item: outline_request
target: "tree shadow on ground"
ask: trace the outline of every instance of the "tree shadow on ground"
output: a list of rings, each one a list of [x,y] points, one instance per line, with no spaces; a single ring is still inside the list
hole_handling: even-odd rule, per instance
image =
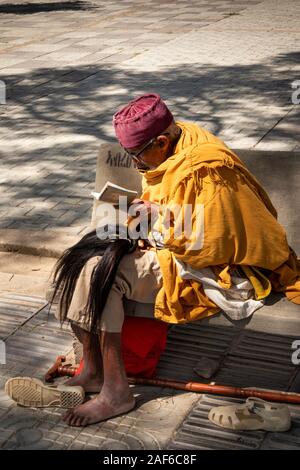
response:
[[[72,10],[70,11],[79,10],[85,10],[95,8],[95,5],[90,4],[89,2],[78,0],[73,1],[51,2],[36,3],[14,4],[10,4],[8,3],[0,5],[0,14],[15,14],[19,15],[40,13],[45,12],[52,12],[65,11]]]
[[[2,183],[4,192],[0,204],[0,211],[4,212],[17,206],[24,201],[30,203],[55,200],[62,201],[70,199],[70,209],[78,210],[78,198],[87,212],[91,204],[89,192],[94,179],[97,148],[101,142],[114,140],[111,118],[116,110],[135,96],[148,91],[158,92],[167,102],[177,119],[185,119],[196,122],[220,136],[244,134],[255,143],[259,134],[264,134],[281,119],[285,111],[292,109],[290,64],[296,62],[297,54],[280,54],[267,62],[248,65],[218,66],[209,63],[205,65],[183,64],[157,72],[134,70],[113,64],[98,63],[91,65],[34,70],[28,74],[11,74],[6,77],[4,68],[0,77],[7,83],[7,106],[0,106],[2,125],[2,162],[9,172]],[[31,215],[32,224],[38,226],[51,217],[49,213],[45,215],[39,213]],[[64,216],[59,220],[53,215],[53,225],[67,228],[72,221]],[[288,127],[282,127],[279,137],[284,140],[292,137]],[[4,216],[21,224],[29,217]],[[82,220],[87,220],[86,215],[82,208]]]
[[[113,64],[98,64],[75,67],[64,67],[52,69],[38,69],[28,74],[5,75],[5,69],[2,70],[0,77],[7,85],[7,111],[10,105],[21,105],[27,121],[12,119],[8,114],[6,118],[7,125],[13,130],[21,132],[30,136],[30,129],[35,127],[35,119],[48,125],[58,125],[61,130],[66,128],[81,134],[85,134],[100,138],[107,138],[106,132],[101,129],[101,123],[110,124],[112,116],[116,109],[133,97],[143,92],[154,91],[160,93],[174,111],[178,118],[186,118],[208,124],[213,122],[213,131],[219,136],[230,121],[240,128],[241,120],[237,123],[236,114],[250,127],[255,125],[254,132],[272,113],[271,108],[291,105],[291,76],[290,71],[275,70],[274,64],[263,64],[224,66],[216,66],[209,63],[200,66],[185,64],[157,72],[132,71],[120,68]],[[281,55],[279,65],[284,63]]]

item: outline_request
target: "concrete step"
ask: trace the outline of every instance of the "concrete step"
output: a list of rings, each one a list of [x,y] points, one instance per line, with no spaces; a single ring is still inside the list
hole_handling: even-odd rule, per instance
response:
[[[49,284],[49,279],[56,261],[56,258],[29,255],[25,255],[17,252],[0,252],[0,292],[17,292],[20,294],[35,295],[45,298],[45,293]]]

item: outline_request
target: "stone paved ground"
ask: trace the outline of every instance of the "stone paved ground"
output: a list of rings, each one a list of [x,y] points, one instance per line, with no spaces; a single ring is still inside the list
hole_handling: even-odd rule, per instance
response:
[[[57,354],[65,354],[71,349],[72,337],[67,326],[61,329],[49,311],[47,304],[41,297],[11,294],[0,296],[0,336],[6,343],[6,364],[0,366],[0,449],[106,449],[110,450],[143,449],[259,449],[300,449],[300,406],[291,405],[292,423],[291,431],[284,433],[273,433],[261,431],[241,432],[218,428],[207,420],[208,411],[214,406],[237,403],[241,399],[183,392],[164,387],[135,386],[134,391],[137,401],[137,407],[126,415],[84,428],[71,428],[61,420],[64,410],[57,408],[38,409],[18,407],[5,393],[3,389],[6,380],[15,376],[31,376],[42,378],[46,371],[53,362]],[[217,362],[218,370],[211,380],[219,384],[229,384],[233,386],[269,388],[280,390],[299,391],[300,381],[300,367],[291,363],[291,345],[295,336],[283,335],[285,320],[276,318],[281,323],[280,334],[253,331],[249,329],[206,323],[201,321],[190,324],[172,326],[169,331],[167,349],[161,357],[156,376],[175,380],[208,382],[193,371],[201,358],[207,357]]]
[[[111,117],[116,108],[133,96],[151,90],[162,94],[178,118],[194,120],[221,136],[232,148],[300,151],[299,106],[291,102],[292,82],[299,79],[300,4],[295,0],[246,0],[184,1],[178,2],[144,1],[32,1],[29,6],[20,0],[10,2],[0,0],[0,79],[6,83],[7,104],[0,104],[0,142],[1,168],[0,229],[8,229],[15,234],[6,236],[26,245],[32,237],[27,229],[43,231],[42,243],[53,251],[53,231],[73,236],[80,233],[89,225],[91,214],[90,190],[93,186],[97,150],[100,143],[112,139]],[[299,407],[293,407],[293,429],[285,435],[259,432],[248,434],[224,432],[207,423],[207,413],[211,406],[223,403],[215,398],[178,393],[168,389],[137,387],[138,409],[127,415],[83,430],[71,429],[61,423],[61,409],[40,411],[17,408],[4,394],[0,393],[0,448],[93,448],[120,449],[193,448],[299,448]],[[70,350],[72,340],[67,330],[61,331],[47,312],[43,298],[44,285],[54,260],[0,253],[0,328],[4,328],[0,337],[6,340],[9,359],[6,366],[0,366],[0,384],[2,388],[6,379],[14,375],[32,375],[41,377],[56,355]],[[291,337],[248,332],[242,333],[192,325],[174,332],[159,369],[160,375],[195,379],[192,369],[201,356],[226,359],[216,378],[223,383],[299,390],[299,368],[294,368],[290,363]],[[185,340],[189,354],[180,354]]]
[[[194,120],[214,131],[235,148],[300,150],[299,107],[291,102],[292,82],[299,77],[300,6],[298,0],[241,0],[187,1],[175,2],[130,0],[126,1],[101,1],[31,2],[29,7],[22,1],[7,2],[0,0],[0,78],[7,86],[7,104],[0,104],[0,134],[1,171],[0,229],[55,229],[80,233],[89,223],[91,212],[90,190],[93,186],[96,153],[100,143],[113,138],[111,118],[115,109],[133,96],[151,90],[159,92],[167,101],[178,118]]]

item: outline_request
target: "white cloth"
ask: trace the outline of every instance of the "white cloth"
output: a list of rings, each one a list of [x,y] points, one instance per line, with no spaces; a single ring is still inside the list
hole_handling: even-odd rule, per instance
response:
[[[218,306],[233,320],[240,320],[248,317],[264,305],[264,300],[255,300],[253,287],[249,280],[245,277],[232,275],[231,277],[233,286],[228,289],[224,289],[218,284],[216,276],[211,268],[207,267],[200,270],[195,270],[190,266],[183,262],[176,260],[176,262],[179,274],[182,279],[192,279],[201,282],[204,291],[208,298],[214,302]]]
[[[247,277],[239,272],[231,274],[232,287],[228,289],[223,288],[218,284],[216,275],[210,267],[204,268],[200,270],[195,270],[189,265],[175,258],[179,276],[183,279],[192,279],[200,282],[207,297],[215,303],[227,315],[233,320],[242,320],[252,315],[257,310],[264,306],[265,300],[256,300],[253,286]],[[152,230],[148,237],[149,243],[159,249],[164,248],[163,235],[152,226]]]

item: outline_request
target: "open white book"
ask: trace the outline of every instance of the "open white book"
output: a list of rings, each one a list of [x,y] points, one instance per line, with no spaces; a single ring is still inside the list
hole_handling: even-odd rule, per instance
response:
[[[113,204],[119,204],[119,196],[126,196],[129,203],[138,195],[138,191],[128,189],[124,187],[115,184],[109,181],[108,180],[100,192],[91,192],[91,194],[97,201],[101,201]]]

